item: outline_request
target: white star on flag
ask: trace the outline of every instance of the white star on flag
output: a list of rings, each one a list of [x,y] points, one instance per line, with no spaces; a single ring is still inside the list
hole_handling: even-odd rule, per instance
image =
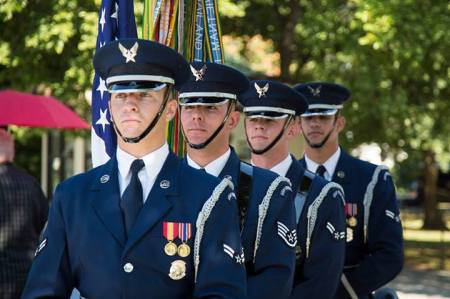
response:
[[[109,121],[107,119],[107,110],[104,110],[100,109],[100,117],[96,123],[98,125],[102,125],[103,131],[105,130],[105,125],[110,125]]]
[[[106,87],[105,81],[101,79],[98,73],[96,73],[92,85],[92,127],[91,142],[92,162],[94,167],[98,166],[106,162],[115,155],[117,144],[116,136],[111,119],[108,106],[110,95]],[[97,28],[98,32],[96,43],[96,51],[113,41],[120,38],[135,38],[138,36],[134,13],[134,0],[95,0],[96,3],[101,2],[98,12]]]
[[[115,12],[109,17],[114,18],[115,18],[118,23],[118,17],[119,7],[117,3],[115,3]]]
[[[106,83],[105,85],[105,80],[104,80],[101,78],[99,78],[99,82],[98,86],[96,90],[100,92],[102,100],[103,98],[103,94],[106,90],[107,92]]]
[[[99,25],[100,24],[102,28],[102,32],[103,32],[105,24],[106,24],[106,22],[105,15],[106,11],[104,7],[102,10],[101,16],[99,21]]]

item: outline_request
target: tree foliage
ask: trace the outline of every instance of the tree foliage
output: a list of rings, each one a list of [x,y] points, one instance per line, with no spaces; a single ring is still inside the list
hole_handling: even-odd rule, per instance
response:
[[[25,91],[41,93],[50,91],[52,95],[64,101],[86,117],[89,109],[85,97],[85,92],[91,84],[92,65],[91,61],[95,44],[95,39],[97,27],[97,13],[98,9],[94,0],[51,0],[23,1],[6,1],[0,5],[0,28],[2,28],[0,38],[0,86],[3,88],[7,87]]]
[[[385,155],[391,155],[404,165],[409,162],[421,170],[425,184],[435,184],[435,179],[430,179],[435,158],[443,170],[448,170],[450,159],[450,86],[450,30],[450,7],[447,0],[398,0],[388,1],[366,0],[323,0],[319,1],[291,0],[278,0],[234,1],[228,0],[226,5],[241,9],[239,14],[225,14],[223,31],[233,36],[250,36],[259,34],[273,42],[275,50],[280,53],[281,80],[292,83],[314,80],[340,82],[352,89],[352,100],[346,105],[347,129],[343,143],[349,147],[375,142],[380,145]]]

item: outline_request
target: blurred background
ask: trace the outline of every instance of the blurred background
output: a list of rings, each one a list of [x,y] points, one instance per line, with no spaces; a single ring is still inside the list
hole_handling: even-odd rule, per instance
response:
[[[450,2],[441,0],[393,0],[389,1],[367,0],[266,0],[240,1],[221,0],[219,7],[225,54],[225,62],[242,70],[251,78],[270,78],[290,84],[317,80],[338,82],[350,88],[353,95],[343,111],[348,121],[346,129],[340,138],[345,148],[363,159],[389,167],[396,182],[406,242],[406,273],[395,281],[395,287],[403,291],[416,287],[416,293],[438,298],[450,297],[450,120]],[[0,0],[0,89],[13,89],[58,98],[89,122],[93,72],[92,61],[97,33],[99,0]],[[90,130],[78,131],[35,129],[9,126],[16,139],[16,163],[40,180],[43,190],[50,197],[57,183],[69,176],[91,168],[90,145]],[[242,157],[249,158],[242,127],[233,137],[233,143]],[[139,36],[142,31],[143,1],[135,0],[135,10]],[[302,155],[302,141],[300,137],[291,146],[298,158]]]

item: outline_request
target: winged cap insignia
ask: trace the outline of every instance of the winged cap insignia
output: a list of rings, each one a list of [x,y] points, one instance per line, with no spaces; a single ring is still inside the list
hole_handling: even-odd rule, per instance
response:
[[[321,87],[323,86],[319,85],[317,88],[313,88],[310,86],[308,86],[308,88],[313,96],[319,96],[321,91]]]
[[[269,87],[269,83],[267,83],[263,86],[265,87],[260,87],[255,81],[254,86],[258,94],[259,99],[260,98],[266,96],[266,94],[268,91]]]
[[[207,67],[208,66],[204,65],[203,66],[200,70],[196,70],[191,64],[190,67],[191,71],[195,78],[195,81],[202,81],[207,69]]]
[[[120,43],[119,44],[119,49],[121,52],[124,58],[126,58],[126,63],[131,62],[129,61],[135,62],[135,56],[137,55],[138,47],[138,42],[135,42],[135,43],[130,50],[125,47]]]

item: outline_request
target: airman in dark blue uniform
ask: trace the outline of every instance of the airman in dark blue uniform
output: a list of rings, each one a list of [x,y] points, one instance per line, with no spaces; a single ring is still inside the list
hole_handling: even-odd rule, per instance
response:
[[[192,76],[190,80],[182,86],[179,101],[181,112],[181,122],[188,145],[186,162],[194,168],[203,169],[207,172],[220,178],[229,177],[234,184],[239,208],[236,212],[241,218],[241,232],[247,273],[248,297],[258,299],[288,298],[292,287],[297,239],[295,227],[295,215],[290,184],[287,179],[240,161],[234,150],[229,145],[231,133],[238,123],[240,114],[236,107],[240,94],[249,87],[248,79],[240,72],[228,66],[211,63],[191,63]]]
[[[165,138],[166,123],[176,114],[177,102],[169,98],[171,86],[178,87],[189,76],[189,66],[182,56],[168,47],[147,40],[125,39],[112,42],[101,48],[94,58],[94,66],[112,94],[110,102],[111,119],[118,137],[118,152],[109,162],[88,172],[71,178],[60,184],[55,191],[48,222],[42,241],[36,251],[36,256],[22,298],[68,298],[73,288],[77,288],[83,298],[180,298],[230,298],[241,299],[246,297],[245,269],[241,257],[242,248],[239,232],[239,222],[236,213],[237,205],[231,181],[218,179],[190,168],[169,151]]]
[[[372,164],[352,157],[339,147],[338,136],[345,126],[345,119],[341,114],[340,110],[350,95],[350,91],[341,85],[324,82],[313,82],[298,85],[294,88],[307,98],[309,105],[308,110],[301,116],[301,127],[306,143],[305,156],[300,162],[307,169],[314,172],[320,168],[325,169],[321,172],[327,179],[340,184],[344,188],[346,203],[346,254],[344,270],[341,279],[341,283],[334,298],[369,298],[371,292],[379,288],[394,278],[401,270],[403,263],[403,250],[402,229],[393,181],[386,167]]]
[[[296,265],[294,285],[289,298],[331,298],[337,288],[344,261],[345,237],[345,228],[344,201],[342,189],[338,184],[328,182],[322,178],[306,170],[289,152],[288,142],[300,134],[298,116],[306,110],[307,103],[304,97],[288,86],[277,82],[262,80],[252,82],[252,87],[241,97],[244,108],[246,136],[252,152],[252,164],[262,166],[288,178],[291,182],[294,190],[295,205],[297,220],[297,233],[298,237]]]

